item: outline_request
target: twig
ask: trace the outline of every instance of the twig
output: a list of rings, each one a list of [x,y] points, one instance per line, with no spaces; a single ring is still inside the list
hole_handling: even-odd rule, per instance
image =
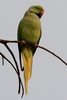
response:
[[[41,46],[37,46],[40,48],[46,51],[51,54],[57,58],[63,63],[67,66],[67,63],[60,57],[53,52],[49,50],[48,49]]]
[[[46,51],[51,54],[57,58],[63,63],[67,66],[67,61],[66,63],[63,59],[53,52],[44,47],[40,46],[36,44],[25,41],[26,42],[22,41],[17,41],[13,40],[15,41],[5,40],[1,40],[0,38],[0,43],[18,43],[24,45],[30,45],[34,47],[40,48]]]
[[[20,73],[19,68],[17,62],[13,53],[9,47],[5,42],[4,44],[5,46],[8,50],[12,56],[16,66],[17,70],[18,77],[19,83],[18,93],[20,93],[20,88],[22,85],[23,94],[22,92],[22,96],[23,98],[24,90],[23,85],[20,77]]]
[[[18,92],[20,95],[20,90],[21,86],[23,91],[22,92],[22,96],[23,98],[24,90],[22,81],[20,77],[20,73],[18,65],[15,57],[12,51],[7,44],[7,42],[2,41],[2,43],[7,49],[10,53],[15,63],[17,69],[16,70],[16,74],[17,72],[19,83]],[[4,60],[2,55],[2,64],[4,64]],[[13,66],[11,62],[12,68]],[[8,62],[9,62],[9,61],[8,60]]]
[[[20,76],[20,72],[18,66],[16,59],[13,53],[7,44],[8,43],[15,43],[23,45],[21,46],[28,45],[33,46],[33,48],[36,47],[36,48],[40,48],[46,51],[51,54],[57,58],[63,63],[67,66],[67,62],[66,62],[60,57],[53,52],[49,50],[48,49],[43,47],[36,44],[25,41],[17,41],[13,40],[13,41],[8,40],[4,40],[0,39],[0,43],[5,44],[3,45],[7,48],[11,55],[15,63],[16,67],[15,69],[14,65],[1,53],[0,54],[2,57],[2,63],[4,66],[4,58],[10,63],[16,72],[18,76],[19,84],[18,93],[20,93],[20,89],[22,85],[22,91],[23,89],[22,93],[22,97],[23,97],[24,91],[23,84]]]
[[[17,74],[17,71],[13,64],[11,63],[9,59],[7,59],[0,51],[0,55],[1,55],[3,59],[7,60],[11,65]]]
[[[4,65],[4,59],[2,55],[2,65]]]
[[[19,85],[20,83],[19,87],[20,89],[20,85],[22,86],[22,90],[23,90],[21,98],[22,97],[23,97],[24,92],[23,85],[22,81],[19,74],[18,74],[17,70],[14,66],[9,59],[7,59],[0,51],[0,56],[1,54],[2,58],[9,62],[15,71],[18,76],[19,81]],[[20,91],[21,90],[19,90],[19,91]]]

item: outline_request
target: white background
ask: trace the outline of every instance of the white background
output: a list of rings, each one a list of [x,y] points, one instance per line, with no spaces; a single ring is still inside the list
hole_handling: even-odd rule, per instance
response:
[[[45,11],[43,17],[41,18],[42,28],[42,37],[40,43],[40,45],[45,47],[54,52],[64,59],[66,62],[67,60],[67,0],[28,0],[0,0],[0,38],[3,39],[12,40],[16,40],[17,38],[17,30],[19,22],[23,16],[25,12],[30,6],[35,5],[41,5],[44,7]],[[67,66],[66,66],[60,61],[56,58],[54,57],[50,54],[45,51],[41,50],[42,49],[37,49],[36,53],[33,59],[33,72],[31,80],[29,82],[29,92],[28,96],[24,95],[23,100],[67,100]],[[21,95],[18,95],[17,90],[18,92],[18,81],[17,76],[15,72],[12,68],[10,64],[6,61],[4,66],[2,66],[1,61],[1,56],[0,58],[0,99],[3,100],[21,100]],[[9,45],[14,53],[19,64],[18,52],[18,49],[16,44],[9,44]],[[4,46],[3,47],[1,43],[0,46],[0,52],[4,53],[5,55],[9,59],[13,62],[13,61],[9,53]],[[23,74],[21,74],[22,76],[23,78]]]

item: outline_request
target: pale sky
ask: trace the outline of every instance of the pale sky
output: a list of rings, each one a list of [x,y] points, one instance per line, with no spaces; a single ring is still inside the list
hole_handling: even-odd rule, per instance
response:
[[[45,11],[43,17],[41,18],[42,32],[42,37],[40,43],[40,45],[47,48],[57,54],[61,57],[66,61],[67,61],[67,49],[66,45],[67,41],[67,0],[38,0],[40,1],[32,0],[0,0],[0,38],[3,39],[12,40],[16,40],[17,38],[17,29],[19,22],[22,18],[25,12],[30,6],[35,5],[41,5],[44,7]],[[42,49],[37,49],[36,53],[33,59],[33,71],[31,80],[29,82],[29,92],[28,96],[24,95],[23,100],[67,100],[67,66],[66,66],[60,61],[56,58],[54,57],[50,54],[45,51],[41,50]],[[18,95],[17,90],[18,92],[18,80],[17,76],[15,72],[12,68],[10,64],[6,61],[4,66],[2,66],[1,61],[1,56],[0,59],[0,100],[21,100],[21,95]],[[1,52],[13,62],[13,61],[9,53],[1,43],[0,46],[0,52]],[[19,63],[18,53],[18,49],[16,44],[9,44],[12,50],[13,51],[18,62]],[[23,80],[23,72],[21,75]]]

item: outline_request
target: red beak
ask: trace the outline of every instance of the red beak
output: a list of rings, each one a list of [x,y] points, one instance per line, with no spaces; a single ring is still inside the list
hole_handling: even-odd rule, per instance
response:
[[[40,19],[41,18],[44,12],[42,9],[39,15]]]
[[[44,11],[42,10],[41,9],[40,16],[41,17],[43,15]]]

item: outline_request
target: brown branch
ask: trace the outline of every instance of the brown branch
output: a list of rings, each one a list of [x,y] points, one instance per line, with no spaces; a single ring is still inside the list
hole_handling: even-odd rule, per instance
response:
[[[15,41],[5,40],[1,40],[0,38],[0,43],[18,43],[24,45],[30,45],[34,47],[40,48],[46,51],[51,54],[57,58],[63,63],[67,66],[67,61],[66,63],[63,59],[53,52],[44,47],[40,46],[36,44],[25,41],[17,41],[13,40]]]
[[[46,51],[51,54],[57,58],[63,63],[67,66],[67,62],[66,62],[60,57],[53,52],[49,50],[48,49],[41,46],[37,46],[40,48]]]
[[[21,80],[19,68],[15,57],[13,53],[9,47],[6,42],[1,43],[4,44],[4,45],[10,53],[15,63],[16,67],[15,69],[14,65],[1,53],[0,54],[2,57],[2,63],[4,66],[4,58],[11,64],[18,76],[19,83],[18,92],[19,93],[20,93],[20,89],[22,86],[22,96],[23,98],[24,90],[22,80]],[[16,70],[16,68],[17,68],[17,69]]]
[[[22,96],[23,98],[24,90],[23,85],[20,77],[20,73],[18,65],[15,57],[13,53],[7,44],[8,43],[4,43],[5,47],[7,48],[11,55],[15,63],[17,70],[17,72],[19,83],[18,93],[20,94],[20,89],[21,85],[22,87],[23,92],[22,90]]]
[[[1,54],[3,61],[4,59],[9,62],[17,74],[17,70],[16,69],[9,59],[7,59],[0,51],[0,56]]]
[[[19,94],[20,92],[20,86],[22,86],[22,91],[23,89],[22,93],[22,97],[21,95],[22,98],[24,93],[23,84],[21,78],[17,71],[17,70],[14,66],[9,59],[7,59],[0,51],[0,56],[1,54],[3,61],[4,59],[9,62],[15,71],[18,76],[19,82]]]
[[[4,59],[3,55],[1,55],[2,57],[2,65],[4,65]]]
[[[7,49],[10,53],[15,63],[16,67],[15,69],[14,65],[1,53],[0,54],[2,57],[2,63],[4,66],[4,59],[5,59],[11,64],[18,76],[19,84],[18,93],[20,93],[20,89],[22,85],[22,96],[23,98],[24,90],[22,80],[21,80],[19,68],[15,57],[12,51],[7,44],[8,43],[15,43],[20,44],[24,46],[25,45],[29,45],[34,47],[32,48],[37,47],[35,48],[40,48],[46,51],[51,54],[57,58],[63,63],[67,66],[67,63],[60,57],[53,52],[49,50],[48,49],[43,47],[36,44],[25,41],[17,41],[13,40],[15,41],[5,40],[0,39],[0,43],[2,43]]]

